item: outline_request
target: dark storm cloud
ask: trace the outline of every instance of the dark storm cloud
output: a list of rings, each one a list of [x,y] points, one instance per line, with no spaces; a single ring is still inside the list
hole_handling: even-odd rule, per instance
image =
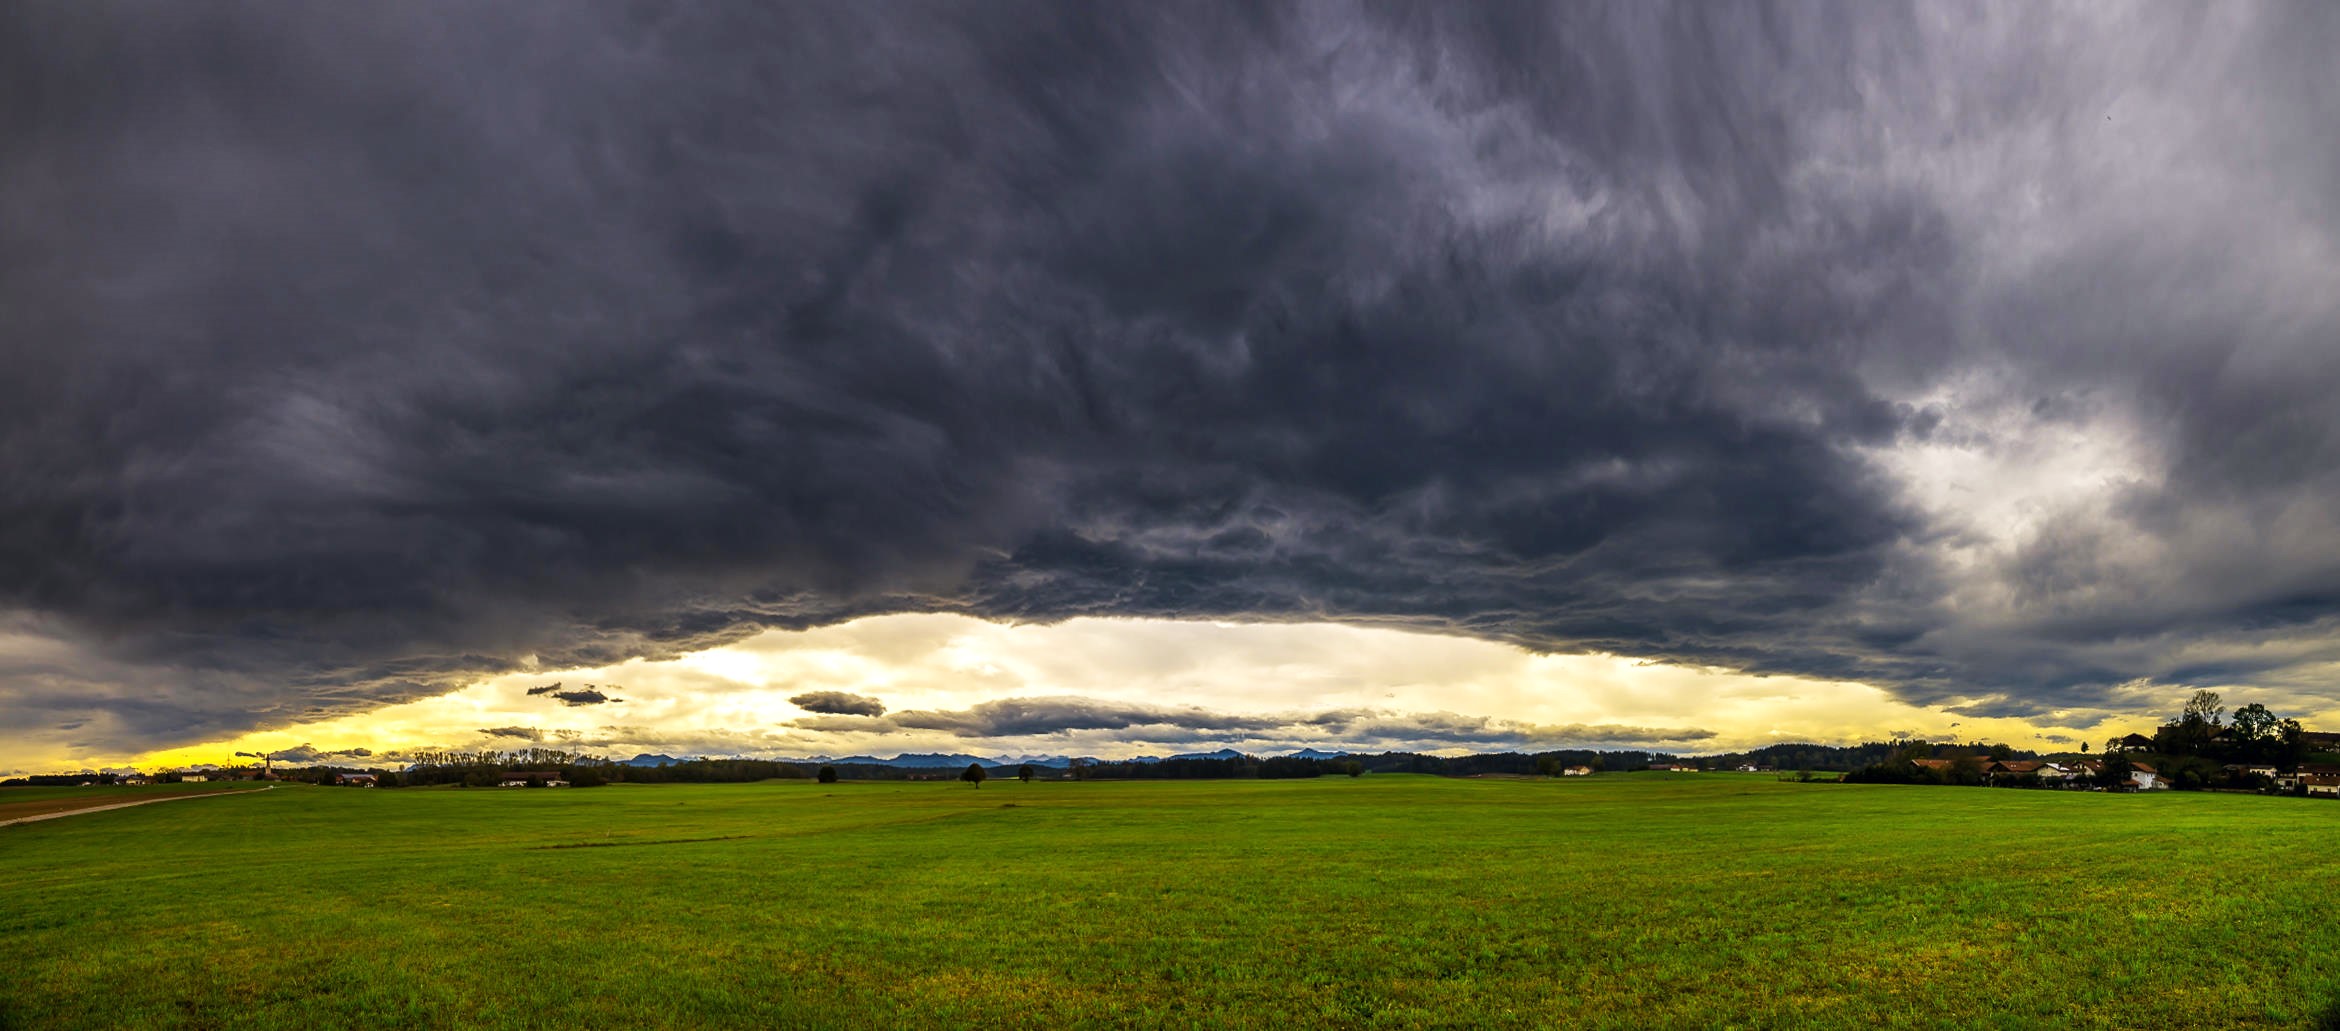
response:
[[[1415,741],[1438,745],[1492,747],[1540,746],[1545,747],[1606,743],[1623,744],[1687,744],[1711,740],[1719,735],[1703,728],[1664,728],[1611,724],[1576,724],[1540,725],[1520,721],[1451,713],[1366,712],[1326,713],[1305,722],[1324,730],[1335,740],[1380,741]]]
[[[894,728],[942,731],[968,737],[1020,736],[1078,730],[1115,729],[1155,725],[1219,732],[1268,729],[1294,722],[1283,718],[1226,714],[1190,707],[1170,708],[1118,703],[1084,698],[1013,698],[981,703],[962,711],[900,711],[887,718],[884,724]]]
[[[536,728],[513,726],[491,728],[480,728],[478,732],[484,735],[492,737],[524,739],[533,740],[542,737],[542,731]]]
[[[881,716],[888,710],[879,699],[846,691],[815,691],[795,695],[789,698],[790,703],[810,712],[854,716]]]
[[[318,749],[307,742],[295,747],[266,753],[240,751],[233,754],[237,756],[287,763],[319,763],[337,759],[370,758],[376,754],[366,747],[331,750]]]
[[[1539,725],[1514,720],[1449,713],[1420,713],[1362,709],[1270,714],[1231,713],[1190,706],[1169,707],[1062,696],[1013,698],[980,703],[963,710],[910,710],[883,716],[813,716],[789,722],[789,727],[820,732],[894,733],[904,731],[937,731],[968,739],[1058,735],[1086,731],[1116,731],[1133,740],[1161,743],[1273,739],[1298,745],[1331,743],[1349,745],[1402,742],[1414,747],[1555,745],[1594,742],[1647,743],[1695,742],[1715,738],[1714,732],[1696,728],[1657,728],[1604,724]]]
[[[1881,5],[875,5],[635,4],[118,6],[19,4],[0,16],[0,263],[0,591],[75,657],[57,677],[0,695],[62,719],[97,710],[122,742],[283,723],[437,691],[483,673],[671,655],[752,632],[909,608],[1035,620],[1086,614],[1366,620],[1747,669],[1872,678],[1912,697],[2015,707],[2096,700],[2203,639],[2307,632],[2340,609],[2340,470],[2334,339],[2334,12],[2314,5],[2050,10],[1982,5],[1949,19]],[[1929,521],[1869,456],[1957,434],[1962,409],[1920,400],[1988,371],[1990,399],[2063,420],[2088,396],[2137,425],[2166,474],[1990,565],[1939,561],[1957,534]],[[139,670],[149,695],[65,689],[98,668]],[[2004,612],[1952,603],[1975,577],[2008,586]]]
[[[599,704],[623,701],[623,699],[612,697],[589,685],[584,688],[551,692],[551,697],[570,707]]]

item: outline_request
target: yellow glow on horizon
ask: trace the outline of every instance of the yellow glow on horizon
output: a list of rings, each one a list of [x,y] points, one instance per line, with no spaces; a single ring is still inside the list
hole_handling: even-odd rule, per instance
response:
[[[1843,744],[1908,732],[1932,739],[1989,740],[2051,750],[2050,734],[2097,742],[2119,731],[2096,719],[2078,727],[1962,716],[1902,702],[1873,685],[1785,676],[1756,676],[1609,654],[1540,654],[1486,640],[1344,624],[1240,624],[1090,618],[1045,625],[1009,625],[947,615],[894,615],[797,632],[771,631],[729,645],[669,660],[496,676],[448,694],[328,719],[138,755],[121,764],[144,768],[233,763],[237,751],[457,748],[471,750],[547,745],[623,758],[639,752],[800,756],[934,751],[1119,755],[1191,750],[1110,729],[970,739],[932,730],[855,731],[798,726],[811,716],[788,699],[815,690],[876,697],[890,710],[956,710],[1003,699],[1064,697],[1255,715],[1345,711],[1485,717],[1533,727],[1614,726],[1714,732],[1711,738],[1650,740],[1653,750],[1692,754],[1737,750],[1790,740]],[[574,707],[526,690],[555,682],[598,685],[623,701]],[[1463,742],[1423,750],[1457,753],[1491,749]]]

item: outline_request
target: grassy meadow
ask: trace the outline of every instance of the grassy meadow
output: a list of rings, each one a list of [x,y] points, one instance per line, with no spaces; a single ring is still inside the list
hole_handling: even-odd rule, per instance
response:
[[[1977,789],[1780,783],[1766,776],[1650,773],[1561,780],[1451,780],[1393,774],[1306,781],[764,784],[547,790],[357,789],[298,786],[0,828],[0,1027],[1240,1027],[2321,1028],[2340,1014],[2340,804],[2202,793],[2125,796]]]
[[[144,802],[179,796],[196,796],[240,790],[257,790],[263,785],[228,783],[194,783],[141,786],[94,785],[87,787],[20,787],[0,788],[0,822],[124,803]]]

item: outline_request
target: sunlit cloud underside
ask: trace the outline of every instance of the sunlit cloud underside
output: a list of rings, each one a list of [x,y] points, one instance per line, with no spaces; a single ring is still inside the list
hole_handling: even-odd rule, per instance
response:
[[[1010,625],[951,615],[888,615],[800,632],[774,631],[682,658],[499,676],[438,697],[136,757],[144,765],[222,762],[238,751],[372,752],[333,761],[381,761],[415,749],[550,746],[624,758],[640,753],[801,757],[918,752],[1119,757],[1231,747],[1256,752],[1317,748],[1459,752],[1589,747],[1713,753],[1785,741],[1847,742],[1899,734],[2001,740],[2044,748],[2092,736],[2104,713],[2071,713],[2064,723],[1966,717],[1900,702],[1872,685],[1782,676],[1762,677],[1599,654],[1543,655],[1485,640],[1336,624],[1257,624],[1085,618],[1047,625]]]

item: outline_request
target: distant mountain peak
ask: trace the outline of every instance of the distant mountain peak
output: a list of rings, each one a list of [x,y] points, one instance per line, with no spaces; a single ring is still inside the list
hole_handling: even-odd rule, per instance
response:
[[[1246,754],[1231,748],[1222,748],[1211,752],[1199,753],[1183,753],[1171,756],[1172,760],[1183,759],[1200,759],[1219,760],[1244,758]]]

